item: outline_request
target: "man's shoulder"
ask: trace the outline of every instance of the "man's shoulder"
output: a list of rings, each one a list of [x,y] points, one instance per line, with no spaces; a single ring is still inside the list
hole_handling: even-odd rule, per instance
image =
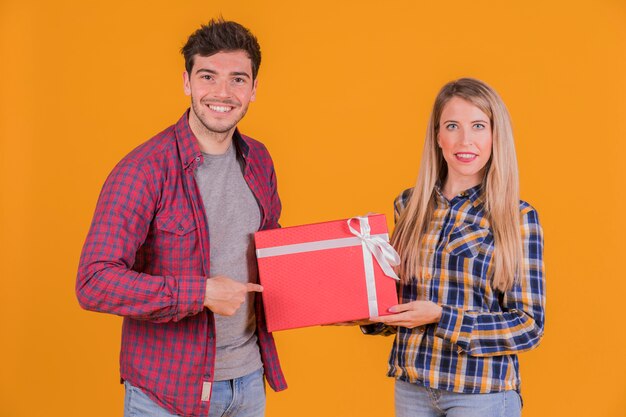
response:
[[[171,125],[138,146],[126,155],[122,160],[128,162],[141,165],[148,164],[158,164],[167,163],[167,161],[178,156],[175,129],[175,125]]]
[[[174,173],[182,170],[182,165],[178,150],[175,128],[173,124],[155,135],[132,150],[117,163],[111,174],[113,176],[119,176],[143,178],[151,182],[158,182],[164,178],[173,177],[177,175]]]
[[[254,165],[261,167],[267,170],[273,169],[273,162],[270,154],[266,146],[261,142],[246,135],[240,134],[242,140],[247,147],[247,160]]]
[[[246,144],[249,148],[250,153],[251,152],[256,152],[269,153],[266,146],[261,142],[260,141],[253,138],[244,134],[240,133],[240,135],[242,139]]]

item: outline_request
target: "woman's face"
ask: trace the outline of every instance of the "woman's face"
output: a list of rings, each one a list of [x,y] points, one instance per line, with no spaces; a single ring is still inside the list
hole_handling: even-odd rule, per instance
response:
[[[448,172],[447,182],[458,183],[463,186],[470,187],[478,184],[482,181],[485,167],[491,156],[492,144],[492,137],[490,119],[486,114],[473,104],[459,97],[454,97],[444,106],[439,123],[439,131],[437,140],[447,164]]]

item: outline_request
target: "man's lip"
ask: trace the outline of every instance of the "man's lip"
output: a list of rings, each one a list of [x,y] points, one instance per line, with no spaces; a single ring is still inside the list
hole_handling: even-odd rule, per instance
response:
[[[237,103],[229,100],[227,101],[203,101],[203,104],[207,105],[218,106],[223,106],[236,107],[237,105]]]
[[[220,113],[227,113],[233,110],[236,106],[232,105],[233,104],[219,103],[220,104],[214,103],[207,103],[206,106],[212,111]],[[226,109],[226,111],[222,111],[215,109],[217,108],[221,108]]]

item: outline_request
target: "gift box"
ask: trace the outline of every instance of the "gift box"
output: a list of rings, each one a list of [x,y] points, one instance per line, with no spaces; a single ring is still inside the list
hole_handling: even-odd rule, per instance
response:
[[[273,331],[358,320],[388,314],[388,308],[397,304],[396,276],[391,266],[399,264],[399,256],[389,244],[385,214],[341,220],[255,232],[255,240],[260,282],[264,289],[262,294],[268,331]]]

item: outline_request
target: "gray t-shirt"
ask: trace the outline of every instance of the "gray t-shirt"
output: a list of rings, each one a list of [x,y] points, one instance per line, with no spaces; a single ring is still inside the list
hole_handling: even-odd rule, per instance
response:
[[[235,145],[231,144],[227,152],[221,155],[203,154],[205,161],[195,170],[195,177],[203,201],[208,224],[210,240],[210,276],[223,275],[242,283],[259,282],[253,240],[253,233],[259,230],[260,222],[260,211],[257,201],[243,177],[242,166],[236,156]],[[236,378],[246,375],[262,367],[262,363],[257,342],[254,303],[255,292],[251,292],[244,303],[233,316],[214,315],[216,324],[217,346],[214,375],[214,380],[224,380]]]

